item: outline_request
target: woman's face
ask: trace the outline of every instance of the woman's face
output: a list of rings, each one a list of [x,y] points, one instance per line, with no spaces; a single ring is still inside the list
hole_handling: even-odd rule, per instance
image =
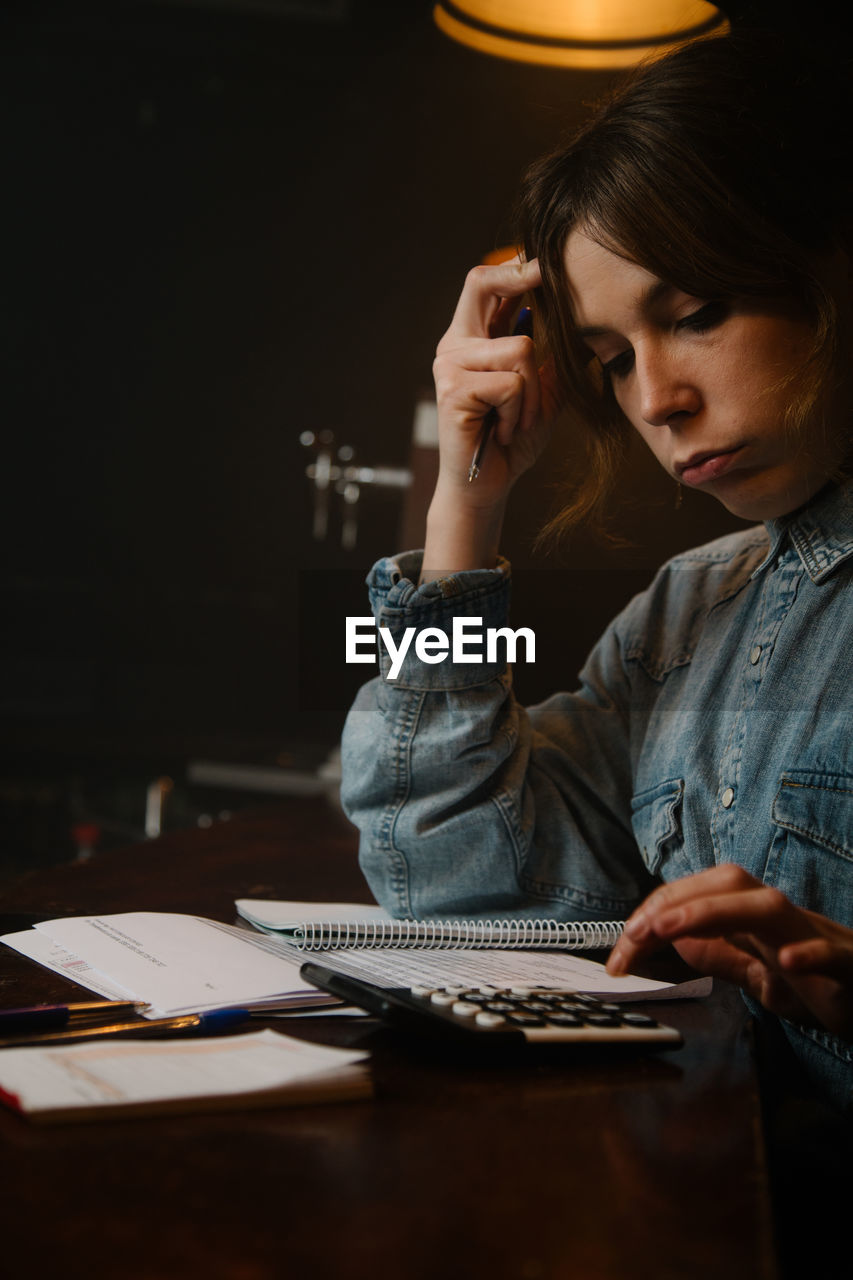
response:
[[[599,359],[619,406],[669,474],[681,483],[712,494],[733,514],[752,521],[779,517],[799,507],[821,488],[841,459],[841,448],[804,446],[786,433],[783,414],[793,392],[781,382],[804,361],[812,345],[812,330],[788,308],[750,302],[720,303],[686,294],[575,230],[568,237],[564,258],[575,322],[590,352]]]

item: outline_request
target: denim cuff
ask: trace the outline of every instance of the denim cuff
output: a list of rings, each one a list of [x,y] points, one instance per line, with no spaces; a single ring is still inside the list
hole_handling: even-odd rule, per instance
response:
[[[496,569],[463,571],[416,586],[422,563],[421,551],[410,551],[378,561],[367,577],[371,609],[378,627],[386,630],[386,637],[377,635],[380,676],[389,686],[399,689],[462,689],[484,684],[505,674],[513,648],[505,636],[489,634],[507,628],[510,597],[510,563],[500,558]],[[526,641],[521,636],[522,653]]]

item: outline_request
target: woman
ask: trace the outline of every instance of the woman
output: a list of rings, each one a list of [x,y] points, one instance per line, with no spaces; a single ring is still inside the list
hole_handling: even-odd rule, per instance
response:
[[[559,409],[588,433],[590,464],[557,525],[600,516],[629,432],[636,429],[674,481],[706,491],[752,527],[673,559],[609,627],[583,667],[578,688],[525,711],[516,704],[505,663],[425,663],[409,652],[393,681],[386,665],[357,698],[344,734],[344,804],[362,833],[362,866],[379,900],[394,914],[629,918],[608,966],[619,972],[669,942],[697,969],[739,982],[756,1010],[777,1015],[802,1062],[846,1105],[853,1085],[853,664],[850,315],[848,164],[834,151],[846,77],[807,73],[761,36],[699,41],[642,70],[576,139],[530,172],[522,202],[525,253],[513,263],[471,271],[435,362],[441,455],[424,550],[380,562],[369,577],[373,613],[398,641],[407,627],[451,629],[454,617],[482,618],[484,627],[506,624],[510,568],[497,556],[505,504],[514,480],[538,458]],[[542,365],[529,338],[510,332],[519,301],[531,292]],[[490,408],[497,416],[474,483],[467,474]]]

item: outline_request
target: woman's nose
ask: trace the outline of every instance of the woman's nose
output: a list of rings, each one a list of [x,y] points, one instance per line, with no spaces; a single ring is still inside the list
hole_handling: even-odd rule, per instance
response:
[[[635,356],[637,363],[637,376],[640,392],[640,411],[645,422],[653,426],[674,426],[683,420],[684,415],[692,417],[701,407],[701,398],[698,388],[688,372],[678,360],[665,352],[656,350]]]

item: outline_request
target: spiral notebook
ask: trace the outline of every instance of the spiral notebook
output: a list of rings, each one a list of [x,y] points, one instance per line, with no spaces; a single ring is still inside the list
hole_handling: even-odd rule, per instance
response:
[[[692,974],[674,982],[636,975],[610,976],[602,964],[575,952],[612,947],[624,927],[622,922],[560,922],[555,920],[419,921],[393,919],[380,908],[346,903],[312,903],[238,899],[235,904],[239,915],[256,929],[275,938],[293,954],[322,951],[333,953],[324,965],[384,988],[425,984],[438,986],[453,982],[502,986],[525,985],[565,987],[615,1000],[669,999],[706,996],[711,991],[712,979]]]
[[[258,930],[283,939],[302,950],[315,951],[349,948],[424,948],[442,950],[496,949],[501,950],[571,950],[608,949],[615,945],[625,925],[620,921],[590,922],[564,922],[553,919],[441,920],[395,919],[380,908],[346,903],[312,903],[238,899],[235,903],[238,914]]]

